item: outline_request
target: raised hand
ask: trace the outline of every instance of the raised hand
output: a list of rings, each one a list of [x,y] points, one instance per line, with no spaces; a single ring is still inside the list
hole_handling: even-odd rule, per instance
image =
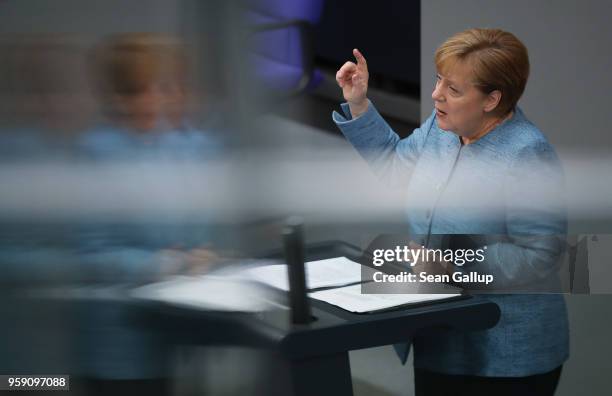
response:
[[[336,79],[339,85],[342,89],[344,98],[349,105],[353,117],[357,117],[367,110],[368,103],[367,96],[368,81],[369,75],[366,61],[362,54],[357,49],[353,49],[353,55],[358,63],[348,61],[340,68],[336,74]]]

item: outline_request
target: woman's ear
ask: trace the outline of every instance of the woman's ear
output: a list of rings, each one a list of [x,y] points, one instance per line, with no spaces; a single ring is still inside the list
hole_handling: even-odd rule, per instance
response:
[[[499,90],[494,90],[488,94],[486,100],[485,99],[484,111],[488,113],[496,109],[501,99],[502,95],[501,91]]]

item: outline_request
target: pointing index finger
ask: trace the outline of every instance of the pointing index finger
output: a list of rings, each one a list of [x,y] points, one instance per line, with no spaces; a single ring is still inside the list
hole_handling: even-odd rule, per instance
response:
[[[357,65],[360,67],[368,68],[367,67],[367,63],[364,57],[359,50],[355,48],[354,50],[353,48],[353,54],[357,61]]]

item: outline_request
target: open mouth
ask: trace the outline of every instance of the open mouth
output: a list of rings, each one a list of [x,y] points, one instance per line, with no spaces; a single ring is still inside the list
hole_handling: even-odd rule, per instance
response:
[[[442,111],[441,110],[436,108],[436,114],[440,116],[446,116],[447,114],[446,112]]]

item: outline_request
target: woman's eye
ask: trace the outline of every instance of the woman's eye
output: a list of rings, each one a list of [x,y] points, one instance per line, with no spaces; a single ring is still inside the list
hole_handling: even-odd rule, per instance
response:
[[[459,92],[456,88],[452,87],[449,87],[452,93],[456,94],[460,93]]]

